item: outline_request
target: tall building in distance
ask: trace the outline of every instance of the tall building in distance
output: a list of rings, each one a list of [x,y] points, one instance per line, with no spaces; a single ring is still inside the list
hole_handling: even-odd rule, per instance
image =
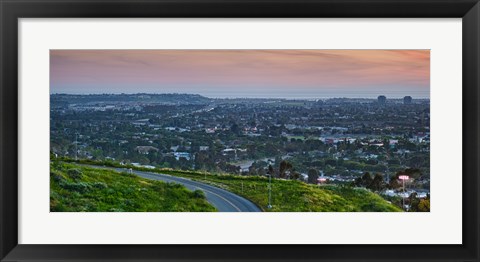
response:
[[[382,105],[386,104],[386,98],[387,100],[386,96],[382,95],[379,95],[377,99],[379,104]]]
[[[404,104],[411,104],[412,102],[412,97],[410,96],[406,96],[403,98]]]

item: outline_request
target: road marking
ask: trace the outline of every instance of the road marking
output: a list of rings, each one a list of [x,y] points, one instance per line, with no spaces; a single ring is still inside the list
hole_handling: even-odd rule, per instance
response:
[[[222,199],[228,203],[233,207],[239,212],[242,212],[242,210],[230,201],[220,195],[206,189],[198,186],[194,184],[189,184],[192,186],[197,187],[195,188],[199,188],[202,190],[210,193],[217,196]],[[157,176],[161,176],[164,174],[155,174],[146,172],[142,172],[150,175],[154,177]],[[179,181],[175,181],[175,179],[171,179],[165,178],[168,180],[172,180],[178,183],[183,183]],[[189,180],[189,182],[194,182],[195,184],[195,181]],[[196,182],[196,183],[201,184],[200,182]]]
[[[219,197],[230,204],[233,207],[239,212],[242,212],[241,209],[240,209],[235,205],[231,202],[223,197],[217,194],[205,189],[202,189],[202,190],[210,193],[215,195]]]

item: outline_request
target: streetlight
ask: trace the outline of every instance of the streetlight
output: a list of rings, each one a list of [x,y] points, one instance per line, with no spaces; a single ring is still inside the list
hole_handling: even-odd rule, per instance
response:
[[[75,133],[75,159],[77,162],[78,158],[78,133]]]
[[[268,191],[269,189],[268,194],[268,204],[267,208],[270,209],[272,208],[271,201],[271,174],[269,174],[269,182]]]
[[[402,204],[402,208],[405,209],[405,180],[408,180],[409,178],[409,176],[405,175],[401,175],[400,174],[399,179],[402,180],[403,185],[403,189],[402,202],[403,202]]]

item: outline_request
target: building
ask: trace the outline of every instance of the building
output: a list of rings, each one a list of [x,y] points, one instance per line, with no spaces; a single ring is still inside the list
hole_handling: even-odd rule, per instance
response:
[[[378,104],[383,105],[386,103],[386,98],[387,100],[386,96],[382,95],[380,96],[378,96],[377,101],[378,99]]]
[[[159,150],[160,149],[150,146],[137,146],[135,149],[138,153],[143,154],[148,154],[153,151],[154,152],[158,152]]]
[[[208,151],[209,150],[209,146],[199,146],[199,151]]]
[[[404,104],[411,104],[412,102],[412,97],[410,96],[406,96],[403,98]]]
[[[186,152],[175,152],[174,155],[177,161],[181,160],[179,159],[181,158],[185,158],[186,160],[190,160],[191,156],[190,158],[190,153]]]

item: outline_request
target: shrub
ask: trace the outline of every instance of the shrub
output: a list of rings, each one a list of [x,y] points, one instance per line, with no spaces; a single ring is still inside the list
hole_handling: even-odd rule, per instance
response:
[[[67,171],[67,175],[71,178],[75,180],[78,180],[82,178],[82,173],[79,169],[73,168],[68,170]]]
[[[193,194],[195,198],[204,199],[206,199],[206,197],[203,191],[202,190],[198,190],[198,189],[194,191]]]
[[[59,183],[60,187],[73,192],[84,193],[88,191],[90,187],[90,185],[84,182],[76,183],[66,182],[62,182],[64,183]]]
[[[95,188],[98,189],[106,189],[108,187],[106,183],[100,182],[95,182],[91,185]]]
[[[133,178],[138,177],[134,174],[133,174],[126,172],[121,172],[120,175],[128,177],[132,177]]]
[[[50,172],[50,178],[54,180],[52,181],[59,182],[65,180],[61,175],[55,172]]]

